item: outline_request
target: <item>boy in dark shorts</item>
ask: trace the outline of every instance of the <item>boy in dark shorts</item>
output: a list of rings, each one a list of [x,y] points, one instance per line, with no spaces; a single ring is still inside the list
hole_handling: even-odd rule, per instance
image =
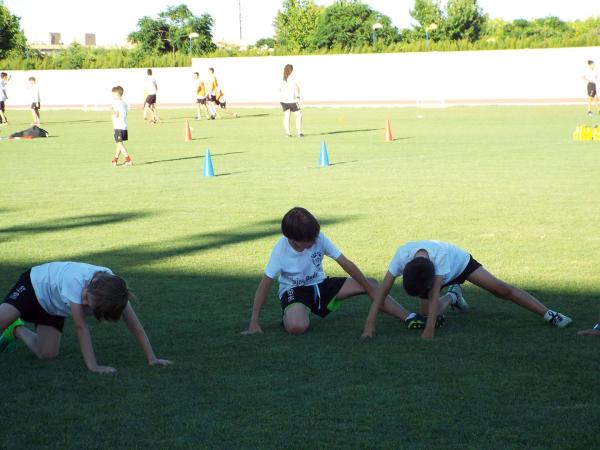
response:
[[[152,69],[147,69],[147,76],[145,82],[145,88],[146,96],[144,104],[144,109],[143,116],[144,120],[147,120],[147,112],[150,111],[152,117],[151,122],[156,124],[158,121],[158,115],[156,103],[157,101],[157,91],[158,89],[156,80],[153,76],[153,72]]]
[[[36,78],[32,76],[28,78],[29,85],[27,89],[28,95],[30,99],[32,118],[32,124],[39,126],[41,122],[40,119],[40,114],[41,104],[39,87],[37,84]]]
[[[512,301],[518,305],[543,317],[550,325],[561,328],[572,322],[569,317],[549,309],[529,293],[496,278],[491,274],[467,252],[449,243],[434,241],[415,241],[406,244],[398,249],[389,266],[388,271],[371,307],[362,336],[364,338],[373,337],[375,332],[375,321],[380,306],[392,287],[396,278],[402,275],[404,289],[409,295],[421,298],[421,314],[428,317],[421,338],[426,339],[433,339],[435,322],[432,318],[446,309],[449,305],[463,312],[468,311],[468,305],[463,296],[460,286],[467,280],[500,298]],[[440,298],[441,289],[449,286],[448,293]]]
[[[289,334],[301,334],[308,330],[310,322],[309,311],[323,318],[339,308],[342,300],[365,293],[372,299],[377,291],[377,282],[371,278],[366,278],[357,266],[343,255],[321,231],[319,223],[309,211],[300,207],[295,207],[286,213],[281,224],[283,236],[275,246],[255,295],[250,324],[244,334],[263,333],[259,321],[260,312],[275,278],[279,274],[279,290],[278,294],[283,312],[283,326]],[[388,296],[382,302],[382,310],[388,314],[405,321],[410,328],[416,315],[409,312]],[[351,278],[341,277],[326,278],[322,264],[324,256],[328,256],[337,262]]]
[[[31,350],[39,359],[52,359],[58,356],[65,317],[72,316],[75,326],[83,358],[88,369],[93,372],[102,373],[112,373],[116,371],[113,367],[98,365],[93,348],[90,333],[86,321],[86,315],[94,315],[97,320],[117,322],[122,318],[131,333],[141,346],[150,365],[159,366],[170,364],[168,360],[158,359],[155,355],[149,340],[129,301],[131,295],[125,281],[107,268],[83,263],[69,262],[53,262],[33,267],[22,274],[17,282],[0,305],[0,351],[13,351],[18,340]],[[24,321],[36,324],[35,332],[23,325]]]
[[[132,166],[132,161],[123,142],[128,141],[128,129],[127,120],[128,106],[122,99],[122,97],[124,90],[121,86],[116,86],[112,88],[113,103],[112,110],[112,117],[114,132],[114,138],[116,145],[115,154],[111,162],[113,166],[117,166],[120,154],[122,153],[125,158],[124,165],[128,166]]]
[[[600,106],[597,89],[597,84],[599,80],[599,76],[594,61],[588,59],[587,64],[588,65],[587,70],[583,77],[586,83],[586,87],[588,99],[588,115],[592,116],[592,105],[595,101],[597,113],[600,114]]]
[[[7,85],[11,77],[5,72],[1,72],[0,75],[0,125],[4,126],[8,125],[8,121],[6,117],[5,111],[6,105],[5,103],[8,98],[7,93]]]

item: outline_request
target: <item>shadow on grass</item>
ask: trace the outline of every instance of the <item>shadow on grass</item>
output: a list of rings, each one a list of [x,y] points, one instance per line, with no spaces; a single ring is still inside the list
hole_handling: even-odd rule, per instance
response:
[[[150,161],[138,164],[136,165],[146,165],[162,163],[168,162],[172,162],[186,160],[200,159],[204,158],[204,154],[200,155],[186,157],[174,158],[160,160]],[[234,152],[211,154],[211,157],[216,157],[247,153],[243,151],[237,151],[239,152]]]
[[[270,114],[266,113],[260,113],[258,114],[251,114],[247,115],[241,114],[236,118],[240,119],[248,118],[265,117],[270,116]]]
[[[380,130],[383,131],[383,129],[379,128],[373,128],[369,129],[362,129],[344,130],[325,132],[320,133],[316,134],[312,134],[312,135],[317,136],[332,135],[341,134],[354,133],[365,132],[376,131]]]
[[[126,213],[98,214],[67,217],[13,226],[0,229],[0,241],[6,235],[9,239],[15,236],[26,234],[34,234],[62,231],[73,229],[103,226],[129,221],[141,219],[149,216],[152,213],[146,212],[130,212]]]

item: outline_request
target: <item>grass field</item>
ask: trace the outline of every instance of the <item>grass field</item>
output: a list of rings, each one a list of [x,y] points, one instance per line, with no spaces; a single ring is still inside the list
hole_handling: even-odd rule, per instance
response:
[[[50,260],[78,260],[108,266],[128,279],[138,299],[134,304],[159,356],[174,360],[173,367],[150,369],[123,325],[92,324],[98,362],[118,367],[114,377],[88,373],[82,360],[71,322],[67,322],[59,360],[40,363],[21,346],[16,353],[0,355],[2,414],[0,448],[287,448],[345,448],[596,449],[600,419],[600,339],[577,337],[576,330],[593,326],[600,311],[600,142],[571,142],[571,133],[578,123],[600,124],[600,118],[587,118],[582,107],[459,107],[446,109],[305,109],[305,139],[283,137],[279,110],[247,110],[240,119],[193,123],[194,142],[182,143],[184,120],[192,111],[163,111],[160,126],[143,125],[140,110],[130,112],[130,149],[135,166],[111,168],[113,147],[110,114],[105,112],[43,112],[42,119],[52,138],[32,141],[0,142],[0,291],[7,292],[24,268]],[[428,343],[393,319],[380,315],[376,340],[361,344],[359,338],[369,305],[367,297],[357,297],[324,321],[314,317],[310,333],[299,337],[286,336],[279,326],[280,310],[274,290],[261,318],[265,335],[245,337],[254,291],[276,239],[281,215],[295,204],[307,207],[320,219],[325,233],[368,275],[381,279],[396,248],[404,242],[421,238],[447,240],[467,249],[493,273],[535,293],[544,303],[573,317],[572,327],[554,330],[537,317],[466,284],[465,295],[473,307],[469,315],[448,314],[447,326]],[[14,124],[0,130],[1,136],[28,126],[29,112],[8,112]],[[211,148],[217,178],[201,178],[204,149]],[[317,168],[320,140],[326,140],[332,167]],[[383,124],[389,117],[397,140],[383,143]],[[396,286],[392,294],[411,309],[417,305]],[[331,260],[324,265],[330,276],[342,273]]]

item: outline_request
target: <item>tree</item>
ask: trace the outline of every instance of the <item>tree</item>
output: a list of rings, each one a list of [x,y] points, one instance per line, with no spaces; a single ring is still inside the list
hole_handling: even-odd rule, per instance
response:
[[[442,38],[442,31],[444,27],[444,16],[440,5],[439,0],[415,0],[414,8],[410,12],[411,17],[418,23],[414,27],[414,28],[420,38],[424,37],[426,29],[432,24],[434,23],[438,26],[438,30],[430,36],[434,41]]]
[[[275,30],[275,38],[278,45],[287,49],[293,52],[297,52],[310,49],[312,46],[313,36],[323,12],[324,8],[318,6],[311,0],[283,0],[282,9],[278,11],[274,22]]]
[[[486,21],[486,17],[481,9],[478,5],[476,0],[449,0],[447,4],[446,19],[444,26],[444,31],[447,37],[452,40],[460,40],[465,39],[473,42],[479,39],[481,35]]]
[[[398,29],[392,25],[390,18],[374,10],[358,0],[339,0],[326,9],[319,22],[318,27],[314,35],[314,43],[317,48],[331,48],[337,46],[344,48],[349,48],[369,45],[373,45],[374,37],[373,24],[378,23],[383,26],[376,31],[376,40],[387,46],[395,42],[399,39]]]
[[[16,53],[24,53],[26,46],[26,39],[24,34],[20,27],[20,18],[11,14],[8,8],[0,1],[0,59],[5,58]]]
[[[274,48],[276,44],[276,40],[273,38],[260,38],[262,39],[258,39],[254,45],[254,47],[259,49],[264,48]]]
[[[190,44],[188,35],[193,32],[198,33],[198,37],[192,40],[192,54],[203,54],[213,52],[217,48],[212,41],[212,28],[215,22],[210,15],[204,14],[199,17],[194,15],[186,5],[182,4],[177,6],[169,6],[164,11],[160,12],[157,19],[145,16],[138,20],[138,30],[129,34],[129,40],[138,45],[138,51],[142,54],[163,54],[169,52],[188,51]]]

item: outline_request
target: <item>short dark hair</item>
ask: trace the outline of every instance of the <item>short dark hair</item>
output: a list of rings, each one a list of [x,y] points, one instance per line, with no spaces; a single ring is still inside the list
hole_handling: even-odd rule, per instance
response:
[[[199,72],[193,72],[193,74],[199,76]]]
[[[315,240],[318,236],[320,232],[320,225],[316,218],[307,210],[301,207],[294,207],[285,214],[282,220],[281,225],[282,234],[287,238],[301,242],[310,242]]]
[[[117,92],[121,96],[123,95],[124,91],[123,87],[119,86],[116,86],[112,88],[112,92]]]
[[[120,320],[123,312],[129,301],[132,296],[124,279],[116,275],[103,272],[96,272],[87,287],[87,293],[94,298],[92,311],[95,317],[99,321],[103,320],[115,322]]]
[[[4,78],[8,76],[9,75],[5,72],[1,72],[0,74],[0,78]]]
[[[33,76],[32,76],[28,78],[28,81],[31,81],[36,82],[36,78]]]
[[[590,65],[594,64],[594,61],[593,60],[589,60],[588,59],[587,64]]]
[[[433,283],[435,272],[434,264],[428,258],[422,257],[417,257],[407,263],[403,271],[403,286],[408,295],[423,298],[427,298]]]
[[[147,71],[147,75],[152,75],[153,71],[152,73],[152,69],[148,68]]]
[[[214,73],[214,68],[210,67],[208,70],[212,73]]]

